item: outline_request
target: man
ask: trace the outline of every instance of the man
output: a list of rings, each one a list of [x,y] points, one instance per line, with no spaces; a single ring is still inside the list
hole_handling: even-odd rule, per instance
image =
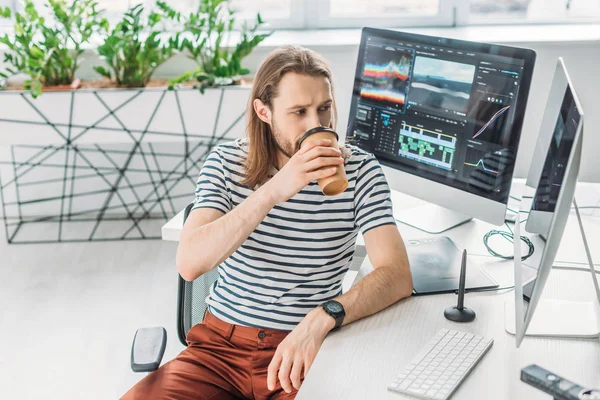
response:
[[[378,312],[412,293],[412,281],[405,248],[394,221],[389,189],[380,166],[373,155],[349,145],[333,148],[328,140],[315,141],[297,151],[294,144],[307,130],[319,126],[335,127],[336,112],[331,72],[325,60],[313,51],[299,47],[285,46],[274,51],[264,60],[255,77],[248,108],[247,138],[216,146],[202,168],[197,184],[195,204],[182,230],[177,255],[177,268],[184,279],[191,281],[218,267],[219,277],[207,301],[208,307],[203,323],[192,327],[187,337],[188,347],[178,356],[141,381],[125,395],[124,399],[233,399],[237,398],[274,399],[294,398],[322,343],[330,330]],[[341,282],[351,262],[359,229],[363,233],[368,254],[374,270],[345,294],[341,293]],[[344,193],[330,197],[324,196],[315,180],[333,175],[343,163],[350,184]]]

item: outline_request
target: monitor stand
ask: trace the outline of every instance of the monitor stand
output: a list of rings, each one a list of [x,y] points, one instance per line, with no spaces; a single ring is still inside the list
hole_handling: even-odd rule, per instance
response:
[[[596,299],[587,302],[546,299],[539,299],[533,316],[526,331],[524,336],[535,336],[569,338],[600,338],[600,288],[580,214],[575,197],[573,203],[594,286]],[[515,298],[505,301],[505,330],[511,334],[516,334],[516,317]],[[522,277],[520,273],[515,279],[516,298],[522,290],[517,290],[521,285]],[[515,257],[520,257],[520,253],[515,253]],[[519,319],[523,320],[523,315],[519,315]],[[520,223],[518,217],[516,223]],[[516,263],[518,267],[521,263]]]
[[[573,301],[553,300],[549,299],[545,300],[540,299],[525,334],[527,336],[553,337],[566,338],[596,338],[600,337],[600,306],[597,301],[581,302]],[[507,332],[514,335],[516,333],[515,324],[515,312],[514,299],[512,298],[505,303],[505,328]]]
[[[394,209],[394,218],[400,222],[430,234],[438,234],[470,221],[472,217],[444,208],[434,204],[427,204],[409,209]]]

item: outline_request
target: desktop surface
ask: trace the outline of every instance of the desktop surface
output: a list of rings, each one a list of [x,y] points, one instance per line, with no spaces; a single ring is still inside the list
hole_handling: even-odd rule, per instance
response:
[[[512,289],[496,292],[466,293],[465,305],[477,312],[477,318],[472,323],[460,324],[445,320],[443,313],[446,307],[456,304],[456,295],[413,296],[396,304],[381,312],[343,327],[326,338],[296,398],[300,400],[311,399],[412,399],[388,390],[387,386],[397,375],[441,328],[467,332],[494,339],[493,346],[457,390],[451,399],[549,399],[547,395],[520,381],[520,369],[534,363],[585,386],[600,387],[600,342],[596,339],[565,339],[526,337],[520,348],[516,349],[515,336],[506,332],[504,310],[506,301],[514,296]],[[466,248],[473,259],[503,288],[514,284],[514,261],[497,259],[488,255],[482,243],[482,236],[494,226],[481,221],[474,220],[444,233],[461,248]],[[589,301],[595,298],[594,287],[588,270],[581,271],[553,269],[546,284],[542,298],[582,301]],[[555,262],[563,268],[588,268],[575,215],[571,212]],[[578,183],[576,195],[581,205],[597,205],[600,199],[600,184]],[[590,243],[600,240],[600,210],[583,209],[584,224]],[[423,202],[393,191],[392,197],[394,206],[411,207],[418,206]],[[405,240],[427,236],[417,229],[398,223],[399,230]],[[524,181],[520,180],[514,183],[511,194],[521,196],[525,190]],[[358,274],[357,281],[369,273],[372,268],[367,258]],[[512,244],[499,239],[497,251],[511,253]],[[542,251],[536,251],[526,264],[538,264]],[[530,235],[532,242],[541,249],[543,241],[538,235]],[[596,263],[600,258],[600,247],[591,248]]]
[[[477,319],[472,323],[460,324],[447,321],[443,315],[444,308],[456,303],[456,295],[449,294],[408,298],[379,313],[346,326],[327,337],[305,379],[296,399],[405,399],[410,398],[388,391],[387,386],[433,336],[442,328],[467,332],[488,337],[494,340],[494,345],[458,389],[451,399],[548,399],[547,395],[521,382],[519,378],[520,369],[535,363],[583,385],[600,388],[600,344],[597,340],[568,340],[541,338],[526,338],[518,351],[515,346],[515,337],[504,330],[504,304],[508,297],[515,296],[511,290],[497,293],[470,293],[465,296],[465,305],[477,311]],[[554,270],[547,283],[545,295],[557,298],[567,298],[573,300],[588,300],[593,294],[589,273],[559,270]],[[512,283],[512,261],[498,261],[490,257],[485,264],[486,270],[502,285]],[[367,273],[371,267],[366,258],[359,276]]]

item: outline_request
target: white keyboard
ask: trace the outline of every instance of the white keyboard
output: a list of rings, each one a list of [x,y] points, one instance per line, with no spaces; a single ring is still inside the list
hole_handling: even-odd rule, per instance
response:
[[[445,400],[449,398],[492,345],[494,340],[470,333],[442,329],[433,337],[416,357],[399,373],[394,382],[388,385],[388,389],[407,395],[428,400]]]

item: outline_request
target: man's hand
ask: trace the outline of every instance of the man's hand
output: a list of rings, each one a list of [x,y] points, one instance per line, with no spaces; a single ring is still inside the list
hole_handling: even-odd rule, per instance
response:
[[[274,195],[277,202],[284,202],[295,195],[306,186],[313,181],[335,175],[338,165],[345,163],[340,150],[330,146],[332,140],[322,139],[309,143],[291,157],[284,167],[271,179],[267,183],[270,192]]]
[[[301,384],[301,378],[307,374],[324,340],[328,333],[335,325],[335,320],[324,311],[321,307],[317,307],[306,315],[306,316],[286,338],[279,344],[271,362],[268,368],[267,385],[269,390],[274,390],[279,379],[283,389],[289,394],[294,388],[298,390]]]

